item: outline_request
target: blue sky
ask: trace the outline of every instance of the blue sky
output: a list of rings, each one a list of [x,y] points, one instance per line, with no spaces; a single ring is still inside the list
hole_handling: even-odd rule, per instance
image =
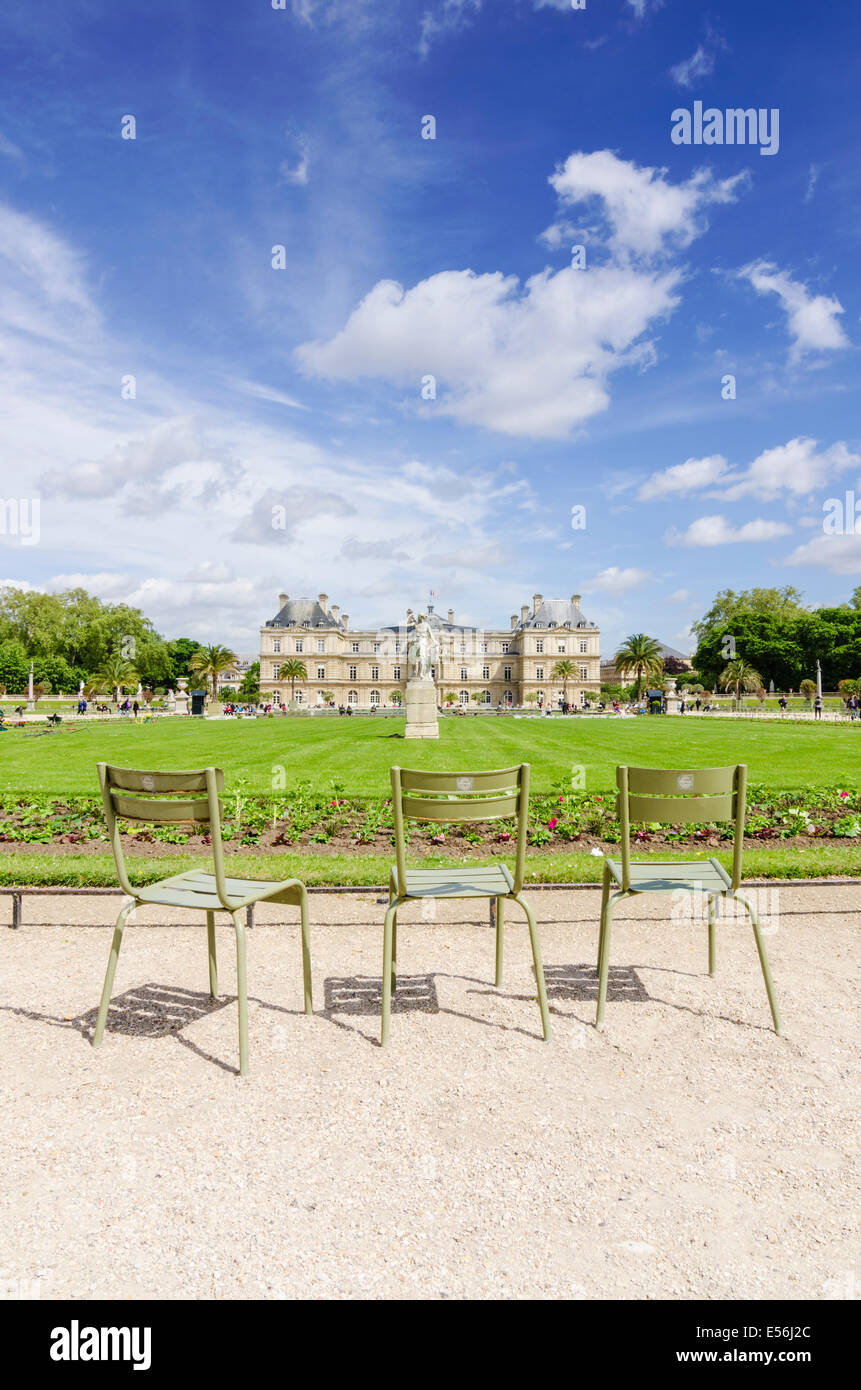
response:
[[[861,38],[859,6],[728,0],[721,7],[674,0],[458,0],[256,0],[6,3],[0,25],[0,416],[4,443],[3,500],[40,499],[39,543],[0,531],[0,578],[54,590],[73,584],[142,606],[162,629],[255,650],[257,627],[276,612],[276,593],[330,595],[357,626],[392,621],[428,597],[464,621],[501,626],[532,597],[580,594],[608,649],[636,629],[688,650],[688,629],[720,587],[796,583],[810,604],[841,603],[861,580],[861,534],[823,531],[824,501],[861,490],[858,390],[861,325],[859,118],[851,61]],[[773,154],[754,143],[674,144],[673,111],[778,111]],[[585,507],[585,527],[571,529],[572,507]]]

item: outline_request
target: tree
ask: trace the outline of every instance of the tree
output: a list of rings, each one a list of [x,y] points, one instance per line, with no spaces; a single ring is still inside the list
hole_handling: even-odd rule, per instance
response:
[[[672,656],[668,656],[664,658],[663,665],[664,673],[671,676],[677,676],[690,674],[690,666],[688,662],[680,658]]]
[[[101,670],[94,675],[94,682],[98,683],[99,689],[106,689],[113,693],[115,699],[118,703],[121,690],[131,689],[139,680],[139,674],[130,662],[126,661],[118,651],[108,657]]]
[[[654,639],[642,633],[635,633],[628,637],[614,657],[614,664],[618,672],[624,677],[632,674],[636,675],[636,691],[637,699],[641,699],[643,676],[659,677],[663,670],[663,658],[660,644]]]
[[[171,668],[171,673],[174,683],[181,678],[189,678],[192,674],[190,663],[191,659],[201,647],[200,643],[191,639],[182,637],[169,641],[166,645],[167,653]],[[259,663],[257,663],[258,673],[259,677]]]
[[[203,677],[205,681],[211,681],[213,698],[217,698],[217,688],[218,678],[222,672],[235,666],[238,659],[231,649],[215,644],[210,646],[202,646],[190,658],[189,665],[192,672],[197,675]]]
[[[305,664],[297,658],[290,658],[281,665],[280,670],[280,677],[291,681],[291,701],[295,700],[295,684],[296,680],[303,681],[307,680],[307,670]]]
[[[477,704],[484,704],[484,692],[474,691],[471,696],[471,700]]]
[[[329,690],[323,690],[321,693],[323,699],[326,704],[334,704],[335,697],[333,692]]]
[[[538,702],[539,698],[538,692],[534,691],[526,693],[525,700],[528,703],[533,704]]]
[[[742,658],[736,658],[728,663],[721,675],[719,681],[720,688],[727,690],[733,690],[736,700],[740,699],[741,691],[753,691],[762,687],[762,677],[756,669]]]
[[[808,677],[800,682],[800,693],[809,704],[817,692],[817,684]]]
[[[861,610],[861,585],[857,585],[853,591],[851,597],[850,602],[853,608],[857,610]]]
[[[563,699],[566,704],[568,703],[567,694],[568,681],[576,676],[576,669],[574,663],[569,660],[563,660],[556,662],[551,671],[551,678],[561,680],[563,685]]]
[[[392,690],[389,695],[389,701],[394,705],[400,705],[403,699],[402,694],[399,690]],[[450,698],[447,695],[446,699]]]
[[[692,630],[701,641],[719,628],[733,632],[732,624],[742,616],[763,615],[783,620],[797,616],[805,611],[801,605],[802,595],[793,585],[781,588],[758,587],[737,593],[730,589],[718,592],[711,607],[702,619],[692,624]]]
[[[237,699],[244,701],[258,701],[260,694],[260,662],[256,661],[250,666],[243,676],[237,691]],[[329,692],[324,692],[325,699]]]

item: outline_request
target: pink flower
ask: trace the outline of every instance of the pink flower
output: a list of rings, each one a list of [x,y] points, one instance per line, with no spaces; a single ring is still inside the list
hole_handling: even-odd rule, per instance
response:
[[[559,804],[564,804],[564,796],[560,795],[558,799]]]
[[[841,799],[848,799],[849,793],[845,791],[840,791],[838,794]]]
[[[440,844],[445,842],[445,836],[443,832],[439,833],[439,834],[432,837],[432,842]]]
[[[548,828],[555,829],[558,824],[558,821],[555,817],[550,819],[548,823]]]
[[[509,832],[502,832],[499,837],[501,840],[505,841],[510,840],[511,836]]]
[[[596,796],[596,802],[600,802],[599,803],[603,802],[603,797],[600,796]]]
[[[330,803],[331,808],[332,807],[336,807],[338,803],[334,800],[333,799]]]

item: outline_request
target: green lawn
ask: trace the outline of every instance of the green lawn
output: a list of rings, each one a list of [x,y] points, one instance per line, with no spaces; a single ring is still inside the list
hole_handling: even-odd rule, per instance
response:
[[[249,790],[263,792],[287,788],[302,777],[323,790],[338,780],[349,795],[379,794],[387,788],[390,764],[437,768],[493,768],[528,761],[532,766],[533,791],[546,791],[582,766],[584,789],[599,792],[614,788],[617,762],[673,768],[748,763],[751,780],[778,789],[857,782],[861,755],[861,726],[757,723],[719,719],[712,721],[657,717],[618,720],[578,717],[537,720],[487,717],[441,720],[439,741],[404,741],[402,718],[319,719],[294,717],[252,721],[208,721],[168,719],[147,724],[64,724],[58,732],[34,737],[16,728],[0,734],[0,792],[90,794],[97,791],[95,764],[101,759],[123,767],[182,769],[214,764],[224,768],[229,786],[245,776]]]

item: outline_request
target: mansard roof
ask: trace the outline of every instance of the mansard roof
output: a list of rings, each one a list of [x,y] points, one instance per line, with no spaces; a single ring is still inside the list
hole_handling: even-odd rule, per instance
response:
[[[316,599],[300,597],[288,601],[274,618],[266,623],[267,627],[307,626],[317,628],[340,629],[342,624],[327,613]]]
[[[595,626],[585,618],[579,605],[568,599],[544,599],[536,611],[517,625],[522,629],[550,629],[558,627],[583,628],[591,628]]]

